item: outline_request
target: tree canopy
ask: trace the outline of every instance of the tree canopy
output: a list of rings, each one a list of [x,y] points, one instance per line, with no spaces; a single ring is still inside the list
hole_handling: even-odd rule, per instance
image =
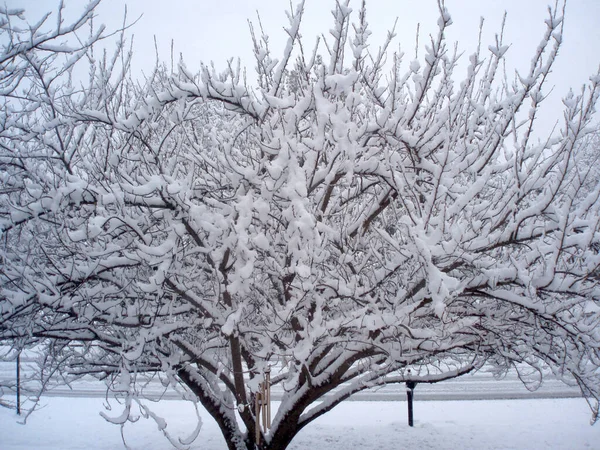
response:
[[[377,385],[410,381],[437,382],[490,366],[502,372],[514,367],[532,387],[549,371],[567,382],[577,382],[597,418],[600,389],[600,268],[600,183],[589,165],[591,120],[600,90],[600,73],[578,92],[567,95],[559,128],[542,140],[532,137],[548,89],[547,80],[562,40],[562,9],[550,10],[545,33],[528,69],[510,78],[501,70],[509,49],[500,36],[492,47],[481,44],[469,58],[465,76],[457,71],[460,53],[444,39],[452,18],[441,2],[438,29],[418,61],[389,50],[394,33],[374,52],[364,1],[353,14],[348,2],[334,3],[334,25],[326,42],[309,51],[301,46],[300,31],[304,1],[288,14],[287,45],[279,60],[269,52],[266,37],[253,34],[258,86],[248,86],[242,70],[231,63],[223,73],[208,65],[195,75],[181,63],[175,72],[161,65],[143,82],[129,76],[131,54],[123,33],[114,54],[93,52],[105,32],[101,28],[73,45],[93,16],[96,0],[73,25],[17,27],[22,12],[1,9],[4,43],[0,57],[0,228],[2,235],[0,281],[0,342],[16,350],[40,348],[66,380],[89,373],[109,380],[110,387],[128,398],[124,415],[109,420],[122,424],[130,418],[131,402],[144,395],[136,376],[151,373],[174,386],[183,385],[217,421],[231,450],[254,448],[257,433],[263,449],[285,448],[303,427],[355,393]],[[281,385],[285,393],[268,429],[257,430],[256,398],[269,371],[269,386]],[[87,67],[86,83],[75,80],[74,67]]]

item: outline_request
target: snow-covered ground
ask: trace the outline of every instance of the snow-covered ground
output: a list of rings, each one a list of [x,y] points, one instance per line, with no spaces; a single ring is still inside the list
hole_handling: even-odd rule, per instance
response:
[[[344,403],[306,428],[298,436],[290,448],[298,450],[318,448],[322,450],[375,449],[549,449],[587,449],[600,448],[600,426],[589,427],[590,413],[583,398],[561,398],[579,396],[578,388],[567,386],[549,376],[537,392],[529,392],[512,372],[499,381],[489,373],[478,373],[435,385],[419,385],[415,391],[415,428],[407,427],[406,395],[404,385],[387,386],[363,393]],[[124,448],[119,427],[108,423],[98,414],[102,411],[115,418],[123,411],[114,399],[110,400],[112,411],[104,410],[106,390],[102,383],[86,378],[71,385],[72,390],[63,386],[55,389],[41,401],[46,406],[32,415],[25,426],[19,424],[15,412],[0,407],[0,450],[28,450],[32,449],[61,450],[89,449],[94,450]],[[145,391],[152,396],[164,396],[167,400],[149,406],[168,421],[167,431],[177,437],[185,437],[195,429],[195,414],[190,404],[175,399],[175,392],[163,389],[154,380]],[[131,449],[155,450],[171,448],[153,421],[142,418],[137,422],[126,426],[123,433]],[[215,423],[205,411],[200,411],[204,424],[198,438],[191,448],[198,450],[225,450],[226,446]],[[0,367],[0,381],[5,383],[14,378],[15,364],[3,363]],[[8,394],[4,400],[14,401],[14,396]],[[278,398],[281,393],[275,389],[273,397]],[[27,364],[23,364],[24,374],[28,373]]]
[[[424,401],[415,403],[415,427],[411,429],[406,425],[406,402],[345,402],[301,431],[291,448],[296,450],[317,448],[322,450],[375,449],[569,449],[600,449],[600,426],[589,426],[589,411],[583,399],[529,399],[525,400],[464,401]],[[103,400],[98,398],[44,398],[45,407],[32,415],[25,426],[18,424],[15,412],[0,407],[0,450],[73,450],[77,449],[108,450],[123,448],[119,427],[106,422],[98,413],[103,410]],[[142,418],[134,424],[128,424],[123,431],[126,441],[131,449],[156,450],[169,449],[170,445],[158,430],[154,422]],[[176,436],[183,437],[195,428],[195,415],[190,405],[180,401],[164,401],[151,407],[168,420],[167,430]],[[226,446],[215,423],[206,412],[202,411],[203,427],[198,438],[191,448],[198,450],[225,450]],[[116,416],[121,412],[118,408],[109,413]]]

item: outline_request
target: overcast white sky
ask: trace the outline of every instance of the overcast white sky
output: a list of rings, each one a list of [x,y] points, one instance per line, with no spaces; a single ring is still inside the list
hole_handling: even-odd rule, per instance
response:
[[[143,15],[133,30],[138,58],[143,59],[153,52],[153,36],[157,35],[163,59],[168,59],[171,38],[175,41],[176,54],[182,52],[189,67],[196,68],[199,62],[214,60],[218,67],[229,57],[241,57],[246,66],[253,65],[247,18],[256,21],[257,10],[275,49],[282,48],[286,40],[281,27],[286,23],[285,10],[290,3],[285,0],[103,0],[99,18],[111,24],[127,4],[131,19]],[[445,0],[454,23],[450,30],[450,41],[459,41],[459,47],[472,51],[476,44],[480,17],[486,17],[484,43],[491,44],[495,32],[499,30],[504,11],[508,12],[506,35],[506,42],[512,44],[509,57],[519,67],[525,69],[545,30],[544,20],[547,16],[547,6],[555,0]],[[578,87],[598,68],[600,61],[600,0],[568,0],[564,45],[561,51],[556,83],[566,86]],[[407,54],[413,54],[417,22],[421,24],[421,43],[436,28],[438,9],[436,0],[367,0],[368,19],[374,33],[370,46],[377,47],[398,17],[398,40]],[[332,26],[331,11],[335,1],[323,0],[307,0],[302,34],[306,45],[312,45],[319,33],[327,33]],[[350,3],[358,10],[360,0]]]
[[[174,40],[175,55],[182,53],[189,69],[197,70],[200,61],[214,61],[217,68],[225,68],[226,59],[240,56],[243,65],[253,70],[252,49],[247,20],[256,20],[258,10],[265,30],[270,36],[275,56],[287,40],[281,28],[286,22],[285,10],[290,5],[286,0],[104,0],[98,10],[98,22],[104,22],[111,30],[119,27],[126,4],[130,20],[141,17],[131,31],[134,36],[135,58],[135,70],[149,70],[154,60],[154,35],[158,41],[161,60],[170,61],[170,43]],[[445,0],[453,21],[449,34],[449,41],[458,41],[459,47],[469,54],[473,51],[477,42],[479,18],[485,17],[484,49],[493,42],[494,33],[499,31],[504,11],[508,13],[505,42],[512,45],[507,56],[510,63],[523,71],[527,70],[531,58],[545,30],[548,4],[554,5],[554,0]],[[552,96],[557,107],[562,96],[572,87],[578,90],[600,66],[600,0],[568,0],[565,26],[564,43],[550,83],[555,87]],[[374,33],[369,43],[375,50],[398,17],[397,41],[406,53],[406,63],[414,56],[416,24],[421,23],[421,44],[436,27],[438,9],[436,0],[367,0],[367,18]],[[334,5],[334,0],[307,0],[302,32],[305,47],[312,47],[318,34],[327,34],[332,25],[330,12]],[[9,6],[24,7],[32,17],[57,7],[58,0],[3,0]],[[76,11],[82,6],[81,0],[64,0],[69,8]],[[350,3],[356,10],[360,5],[360,0]]]

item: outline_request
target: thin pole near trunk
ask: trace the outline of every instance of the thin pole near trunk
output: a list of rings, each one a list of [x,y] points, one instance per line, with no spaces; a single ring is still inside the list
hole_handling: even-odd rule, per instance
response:
[[[265,376],[265,385],[266,389],[265,408],[267,412],[265,424],[265,429],[270,429],[271,417],[271,404],[270,381],[270,369],[267,369]]]
[[[265,376],[264,381],[260,383],[258,392],[255,397],[255,442],[257,446],[260,446],[260,441],[261,429],[265,433],[270,429],[271,417],[271,408],[270,401],[271,403],[270,382],[270,370],[268,367],[265,371]]]

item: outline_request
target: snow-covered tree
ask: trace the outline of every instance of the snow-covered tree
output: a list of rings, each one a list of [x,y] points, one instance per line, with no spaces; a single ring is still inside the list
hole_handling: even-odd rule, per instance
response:
[[[562,40],[562,9],[550,11],[546,31],[529,67],[509,80],[501,68],[508,49],[500,34],[492,46],[479,45],[464,74],[458,72],[459,53],[444,40],[452,18],[441,4],[437,30],[419,60],[404,61],[402,54],[389,52],[393,31],[377,52],[372,49],[364,1],[354,19],[348,2],[337,2],[333,9],[334,25],[328,41],[306,53],[299,36],[304,3],[289,14],[288,41],[281,59],[274,59],[264,37],[253,34],[258,86],[248,86],[242,70],[231,63],[222,74],[207,65],[196,76],[181,63],[176,74],[159,66],[143,83],[129,78],[129,56],[122,39],[114,56],[93,54],[96,33],[62,59],[67,44],[48,44],[90,20],[95,4],[69,30],[59,24],[52,35],[33,27],[20,36],[14,23],[16,11],[4,11],[3,32],[11,37],[0,58],[2,98],[0,140],[2,267],[0,274],[0,341],[17,349],[44,347],[66,379],[88,373],[103,377],[128,399],[123,416],[109,420],[125,423],[144,388],[135,382],[138,374],[153,374],[174,386],[185,386],[215,419],[230,449],[284,449],[304,426],[353,394],[374,386],[409,381],[438,382],[485,367],[519,370],[525,382],[536,384],[549,369],[567,382],[577,382],[597,417],[600,391],[600,269],[600,185],[580,158],[600,88],[600,74],[578,93],[566,96],[559,130],[541,140],[534,135],[538,113],[550,88],[545,85]],[[268,429],[257,429],[256,399],[266,380],[285,393]],[[78,64],[89,64],[88,84],[76,83],[71,70]]]

